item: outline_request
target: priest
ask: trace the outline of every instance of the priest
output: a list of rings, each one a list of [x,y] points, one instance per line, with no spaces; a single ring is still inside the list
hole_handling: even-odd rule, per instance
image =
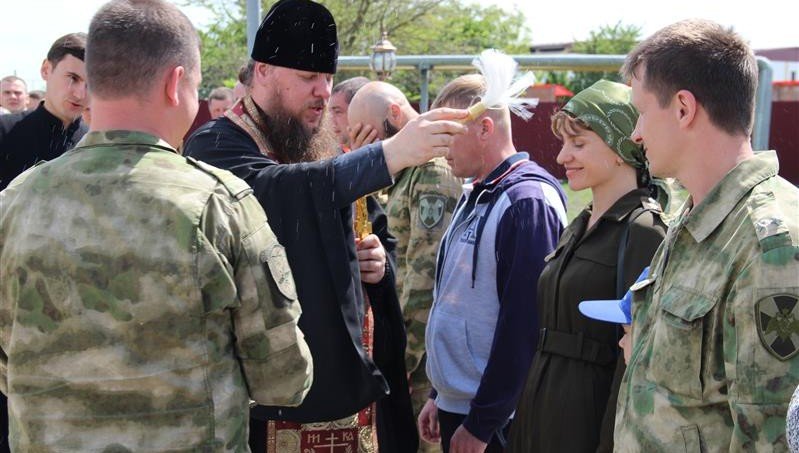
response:
[[[299,325],[306,337],[314,363],[314,384],[300,407],[255,407],[251,414],[251,447],[255,453],[278,444],[280,451],[297,451],[357,437],[392,439],[381,442],[381,451],[415,451],[416,437],[403,361],[405,339],[399,307],[365,284],[374,317],[373,358],[364,347],[364,301],[358,257],[374,250],[360,241],[357,251],[352,226],[352,203],[360,197],[392,184],[392,175],[446,153],[455,136],[465,130],[457,121],[467,116],[464,110],[434,110],[409,123],[402,131],[390,139],[336,157],[335,138],[325,126],[325,113],[338,58],[338,44],[335,20],[325,7],[309,0],[280,0],[268,11],[257,33],[251,56],[254,62],[251,92],[223,116],[204,125],[187,140],[185,154],[230,171],[250,184],[265,210],[272,229],[286,249],[303,310]],[[370,421],[360,417],[374,402],[377,416]],[[309,423],[335,422],[319,433]],[[366,269],[388,278],[383,269]],[[356,426],[341,421],[354,417]],[[362,442],[357,451],[365,450]]]

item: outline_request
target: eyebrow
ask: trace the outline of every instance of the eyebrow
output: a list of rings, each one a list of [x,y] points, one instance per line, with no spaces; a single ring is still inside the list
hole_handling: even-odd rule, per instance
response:
[[[77,78],[83,80],[83,77],[76,73],[67,71],[67,75],[76,77]]]

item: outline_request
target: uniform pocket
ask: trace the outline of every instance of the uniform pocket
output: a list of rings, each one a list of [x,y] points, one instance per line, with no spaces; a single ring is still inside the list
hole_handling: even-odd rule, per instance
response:
[[[699,430],[697,425],[691,425],[689,426],[684,426],[680,428],[685,447],[685,453],[701,453],[701,443]]]
[[[704,317],[715,305],[717,300],[684,288],[673,287],[665,290],[660,299],[659,310],[655,315],[652,350],[647,376],[648,379],[676,394],[698,399],[702,397],[702,385],[701,378]]]

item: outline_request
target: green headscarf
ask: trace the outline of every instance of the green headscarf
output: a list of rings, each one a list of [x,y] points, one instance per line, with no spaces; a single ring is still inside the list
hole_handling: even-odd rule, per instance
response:
[[[668,207],[670,196],[670,190],[665,181],[650,176],[648,169],[648,163],[642,146],[635,143],[630,138],[638,118],[638,113],[631,102],[631,88],[623,84],[606,80],[600,80],[573,97],[562,109],[574,118],[579,120],[589,126],[625,163],[639,170],[643,180],[642,184],[650,187],[652,194],[666,211]]]
[[[601,137],[606,144],[629,165],[638,169],[647,168],[647,161],[642,147],[634,143],[630,138],[638,118],[638,113],[631,103],[631,88],[626,85],[606,80],[600,80],[573,97],[562,109],[568,113],[574,118],[578,119],[589,126],[591,130]]]

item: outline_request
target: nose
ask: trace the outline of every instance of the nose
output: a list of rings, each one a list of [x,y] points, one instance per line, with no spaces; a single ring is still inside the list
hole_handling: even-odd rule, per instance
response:
[[[568,149],[566,145],[564,144],[558,154],[556,158],[556,162],[560,165],[565,165],[565,163],[571,160],[572,156]]]
[[[74,91],[74,95],[76,98],[81,100],[86,98],[87,92],[87,86],[85,81],[80,81],[73,84]]]
[[[331,94],[332,86],[332,78],[324,77],[318,77],[317,82],[314,87],[314,96],[320,97],[326,101],[330,98]]]

